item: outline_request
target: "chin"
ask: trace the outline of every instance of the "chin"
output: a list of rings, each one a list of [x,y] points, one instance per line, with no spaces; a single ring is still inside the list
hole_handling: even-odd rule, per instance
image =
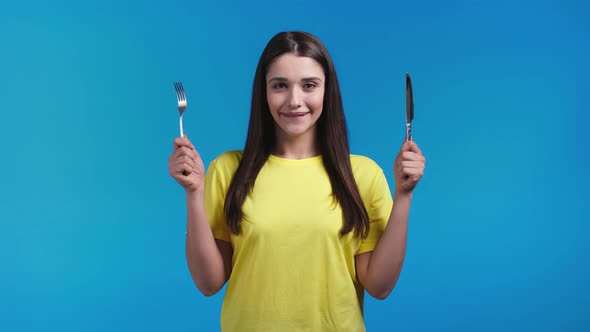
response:
[[[286,136],[293,137],[297,137],[302,135],[305,134],[306,131],[286,131],[284,132],[288,135]]]
[[[280,128],[282,129],[282,130],[287,136],[292,137],[297,137],[302,135],[309,131],[310,128],[304,127],[306,128],[299,127],[295,127],[295,128],[287,126],[287,127]]]

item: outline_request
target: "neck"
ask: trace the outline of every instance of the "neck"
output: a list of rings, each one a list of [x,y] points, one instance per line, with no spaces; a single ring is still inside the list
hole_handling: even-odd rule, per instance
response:
[[[304,159],[314,157],[320,154],[316,141],[315,131],[309,131],[311,132],[297,137],[291,137],[282,133],[278,132],[276,146],[273,150],[273,154],[279,157],[289,159]]]

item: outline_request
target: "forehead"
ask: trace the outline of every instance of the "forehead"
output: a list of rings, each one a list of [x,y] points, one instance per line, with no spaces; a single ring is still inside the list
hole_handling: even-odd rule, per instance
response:
[[[297,56],[291,53],[286,53],[276,58],[270,65],[267,71],[267,78],[277,77],[281,77],[295,79],[305,77],[317,77],[324,78],[324,72],[322,66],[315,60],[309,57],[301,56]]]

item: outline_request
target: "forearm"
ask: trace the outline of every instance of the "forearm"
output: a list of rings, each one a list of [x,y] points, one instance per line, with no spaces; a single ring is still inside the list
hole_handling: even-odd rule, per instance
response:
[[[391,292],[397,281],[401,272],[406,250],[408,223],[409,212],[412,199],[412,193],[406,194],[397,193],[394,197],[394,203],[387,226],[371,256],[367,272],[367,279],[365,287],[370,294],[378,298],[384,298]]]
[[[187,261],[192,278],[200,291],[206,295],[213,295],[221,289],[226,280],[223,259],[218,247],[217,246],[209,224],[204,205],[204,197],[202,191],[198,192],[191,192],[187,191],[186,197],[187,209],[187,222],[186,253]]]

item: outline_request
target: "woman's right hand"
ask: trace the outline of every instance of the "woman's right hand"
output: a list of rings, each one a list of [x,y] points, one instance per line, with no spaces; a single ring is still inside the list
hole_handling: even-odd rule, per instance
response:
[[[195,192],[203,190],[205,170],[201,157],[187,137],[178,137],[174,139],[173,151],[168,160],[169,173],[186,191]]]

